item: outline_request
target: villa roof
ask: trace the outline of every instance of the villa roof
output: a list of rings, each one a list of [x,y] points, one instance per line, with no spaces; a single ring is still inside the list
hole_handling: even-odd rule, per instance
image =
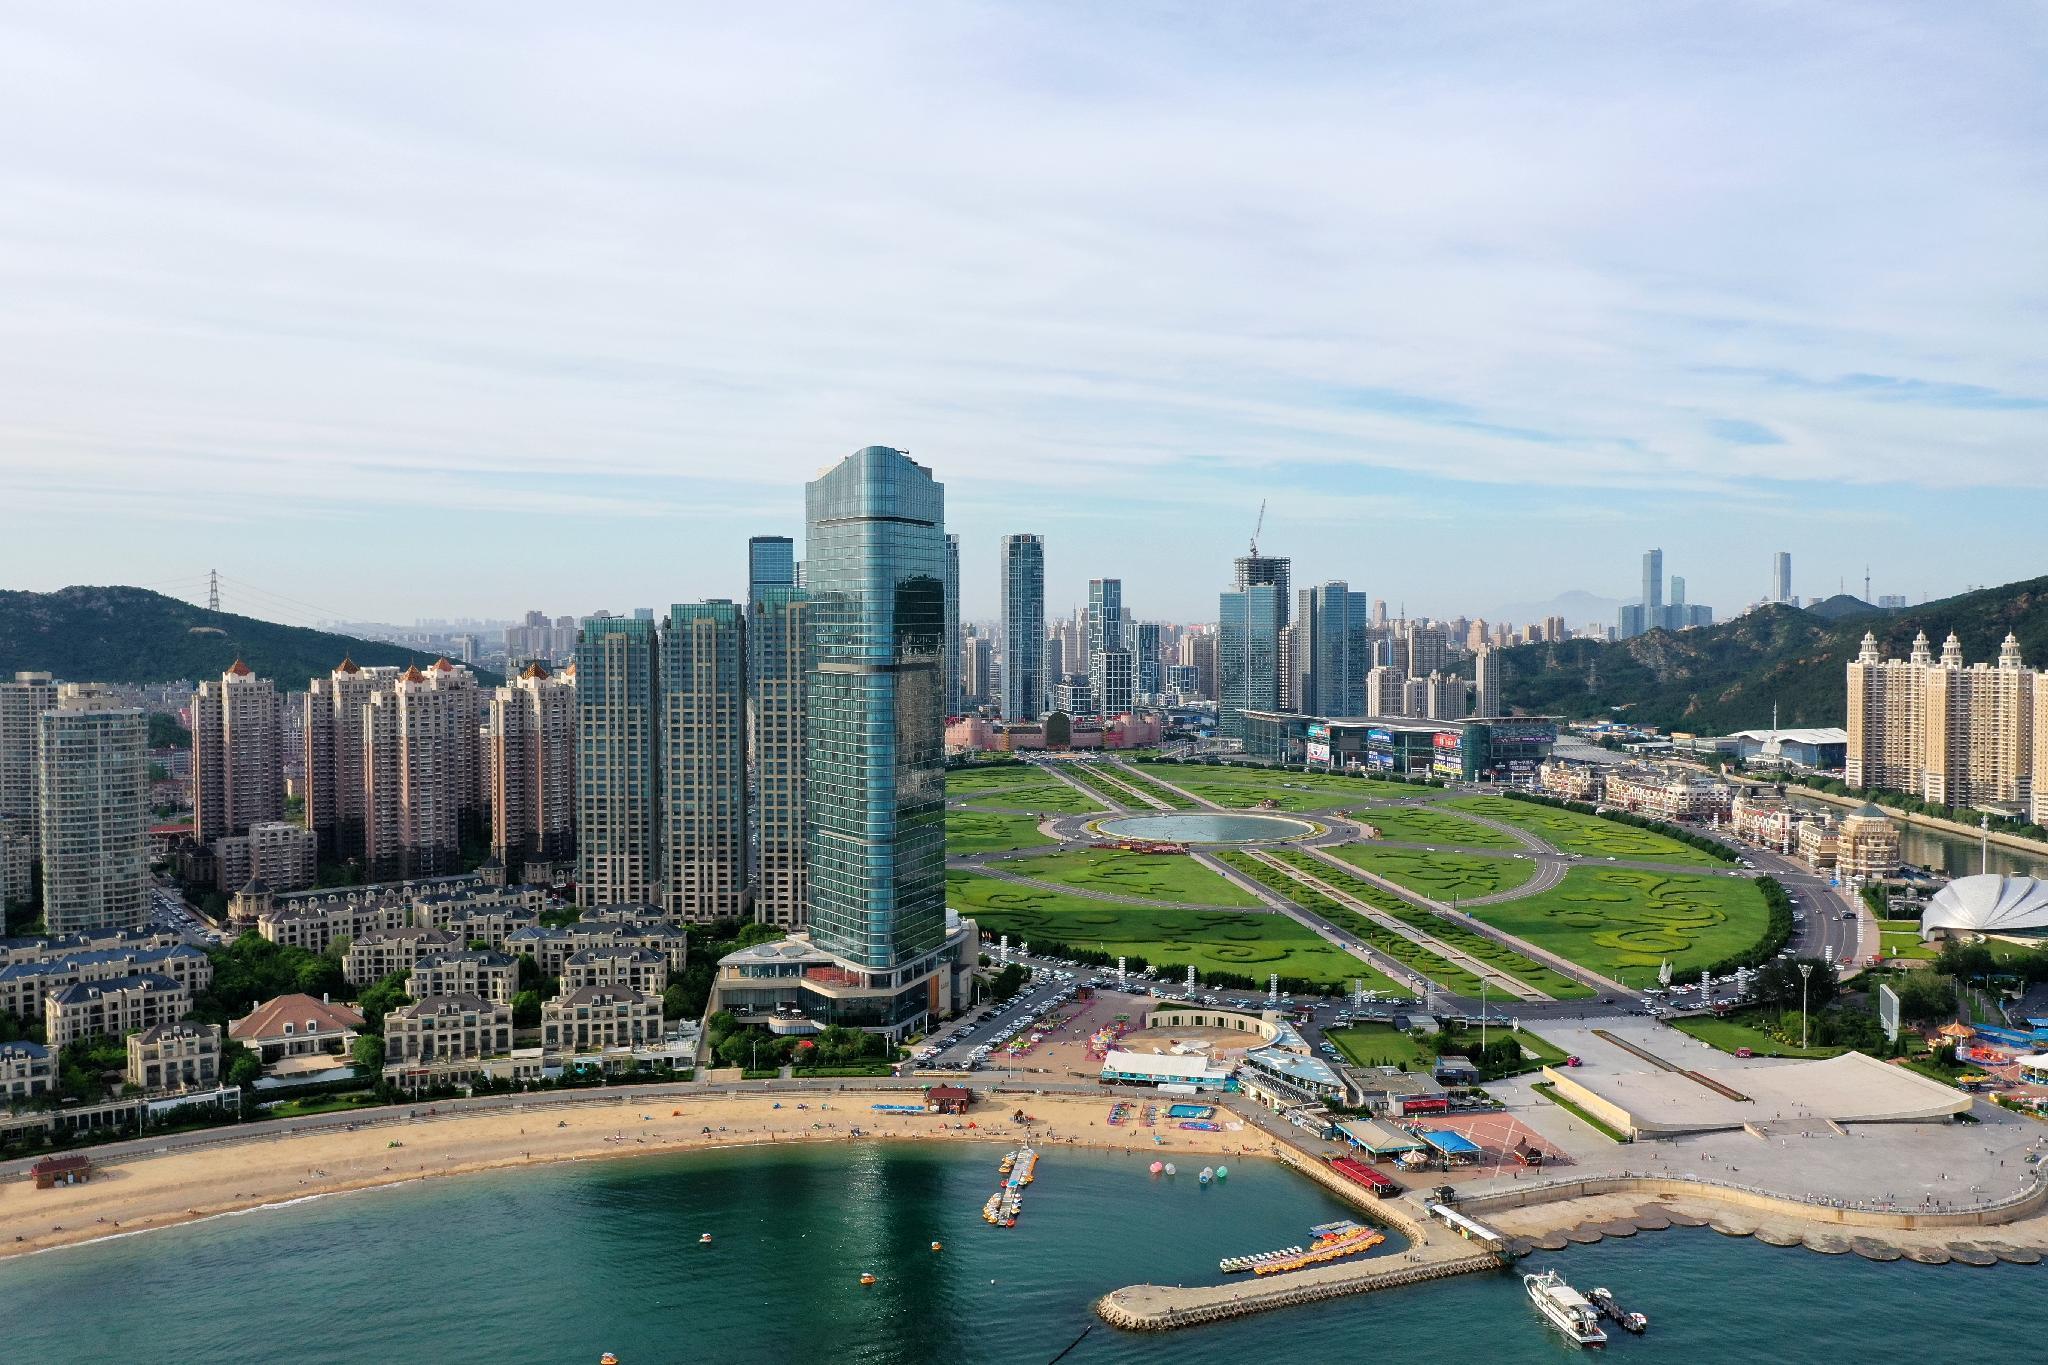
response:
[[[365,1022],[364,1015],[348,1005],[319,1000],[300,992],[276,997],[258,1005],[247,1015],[231,1022],[229,1035],[236,1040],[280,1036],[287,1022],[297,1026],[309,1020],[316,1021],[320,1030],[340,1031],[361,1028]]]

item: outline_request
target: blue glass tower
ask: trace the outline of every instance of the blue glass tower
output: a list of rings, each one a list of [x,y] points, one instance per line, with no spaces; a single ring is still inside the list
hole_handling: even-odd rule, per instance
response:
[[[808,918],[813,942],[865,967],[888,968],[935,949],[945,940],[943,734],[946,549],[943,486],[900,451],[873,445],[850,456],[807,486],[806,588],[810,603],[813,654],[806,697]]]

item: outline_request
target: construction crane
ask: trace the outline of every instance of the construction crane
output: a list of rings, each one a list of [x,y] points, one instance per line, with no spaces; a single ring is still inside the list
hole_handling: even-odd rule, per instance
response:
[[[1266,507],[1266,500],[1262,499],[1254,531],[1251,538],[1249,552],[1252,558],[1258,557],[1257,537],[1263,526],[1263,518]]]

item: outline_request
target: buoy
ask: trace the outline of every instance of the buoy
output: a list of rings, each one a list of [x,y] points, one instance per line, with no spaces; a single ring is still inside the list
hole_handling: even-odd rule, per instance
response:
[[[1217,1179],[1222,1179],[1227,1178],[1228,1172],[1227,1166],[1219,1165],[1216,1169],[1215,1174]]]
[[[1151,1174],[1156,1176],[1160,1174],[1164,1168],[1162,1162],[1156,1160],[1150,1164],[1149,1170]]]
[[[941,1242],[935,1240],[930,1243],[930,1249],[934,1252],[940,1252],[943,1248]]]
[[[871,1273],[864,1273],[860,1277],[860,1283],[863,1285],[871,1285],[876,1283],[876,1277]]]

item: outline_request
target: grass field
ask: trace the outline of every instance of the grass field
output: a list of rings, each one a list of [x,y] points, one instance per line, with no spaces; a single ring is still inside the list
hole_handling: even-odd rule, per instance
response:
[[[1882,943],[1881,952],[1885,957],[1930,960],[1938,957],[1938,949],[1919,940],[1920,922],[1916,919],[1900,920],[1884,919],[1879,921]]]
[[[947,852],[953,855],[1013,850],[1053,844],[1037,828],[1037,821],[1030,816],[963,809],[949,809],[946,816]]]
[[[1719,867],[1721,862],[1704,852],[1660,834],[1577,812],[1496,796],[1457,797],[1445,803],[1449,807],[1503,821],[1529,831],[1563,851],[1590,857],[1612,857]]]
[[[1360,1066],[1382,1066],[1401,1065],[1407,1070],[1427,1073],[1433,1070],[1437,1054],[1430,1044],[1394,1028],[1391,1023],[1368,1022],[1356,1026],[1326,1031],[1326,1036],[1350,1062]]]
[[[1177,810],[1192,810],[1200,808],[1197,802],[1175,790],[1170,790],[1140,768],[1133,766],[1115,766],[1111,772],[1114,777],[1141,791],[1145,792]]]
[[[1738,1013],[1723,1017],[1701,1017],[1672,1020],[1674,1028],[1732,1055],[1738,1048],[1749,1047],[1757,1056],[1820,1059],[1835,1057],[1849,1050],[1846,1046],[1815,1046],[1804,1049],[1781,1043],[1744,1013]]]
[[[1453,923],[1357,877],[1347,875],[1299,850],[1285,850],[1276,854],[1372,906],[1485,963],[1559,1000],[1591,998],[1593,990],[1545,965],[1473,931]]]
[[[984,769],[953,770],[947,774],[946,792],[949,800],[966,800],[980,808],[1001,808],[1048,813],[1078,814],[1107,808],[1090,800],[1067,785],[1024,764],[1006,764]]]
[[[1351,908],[1242,852],[1223,852],[1217,856],[1241,872],[1371,946],[1379,952],[1455,994],[1476,998],[1481,993],[1480,977]]]
[[[1150,764],[1134,764],[1142,772],[1150,770],[1179,787],[1226,807],[1248,808],[1270,798],[1278,808],[1291,811],[1308,811],[1332,808],[1366,798],[1385,798],[1394,788],[1389,784],[1348,777],[1323,777],[1295,772],[1202,765]]]
[[[1519,888],[1534,876],[1537,864],[1532,860],[1387,848],[1368,844],[1353,844],[1330,849],[1334,855],[1431,899],[1446,902],[1469,900]]]
[[[1517,849],[1524,846],[1511,835],[1442,810],[1422,807],[1385,805],[1352,810],[1354,817],[1374,826],[1383,839],[1486,849]]]
[[[1113,954],[1142,955],[1151,963],[1193,964],[1200,971],[1225,971],[1258,978],[1273,973],[1312,980],[1333,991],[1349,990],[1351,980],[1364,978],[1369,988],[1391,991],[1400,989],[1357,959],[1332,946],[1290,919],[1273,913],[1167,909],[1119,905],[1002,882],[976,874],[956,871],[947,873],[947,903],[976,919],[985,934],[1009,934],[1012,941],[1054,941]]]
[[[1767,928],[1768,914],[1761,894],[1750,881],[1617,868],[1575,867],[1557,887],[1520,900],[1474,908],[1469,912],[1487,923],[1605,975],[1644,984],[1650,971],[1668,958],[1676,975],[1687,976],[1757,944]]]
[[[1081,890],[1098,890],[1158,900],[1170,900],[1192,905],[1252,908],[1259,903],[1246,892],[1190,857],[1139,853],[1108,849],[1089,849],[1002,861],[1001,870],[1054,882]]]

